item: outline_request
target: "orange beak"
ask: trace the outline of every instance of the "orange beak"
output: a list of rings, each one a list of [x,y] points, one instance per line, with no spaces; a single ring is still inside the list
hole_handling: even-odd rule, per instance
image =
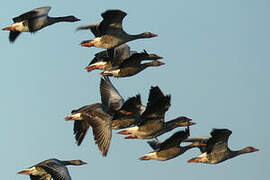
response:
[[[91,47],[95,45],[90,41],[85,41],[83,42],[79,45],[86,47]]]
[[[152,159],[148,156],[144,156],[140,158],[138,159],[140,160],[148,160]]]
[[[152,33],[151,34],[152,37],[157,37],[159,35]]]
[[[161,62],[159,62],[159,65],[165,65],[165,63]]]
[[[119,132],[116,133],[119,134],[127,135],[131,134],[128,130],[123,130]]]
[[[189,126],[195,125],[197,123],[193,122],[189,122]]]
[[[14,31],[15,29],[14,28],[10,26],[11,27],[6,27],[1,30],[11,31]]]

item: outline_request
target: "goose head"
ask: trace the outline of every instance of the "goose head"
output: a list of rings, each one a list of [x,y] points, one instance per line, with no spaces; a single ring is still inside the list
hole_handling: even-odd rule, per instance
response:
[[[151,63],[150,61],[150,65],[153,66],[158,66],[165,65],[165,63],[155,60],[154,59]]]
[[[81,160],[69,160],[71,161],[67,161],[72,165],[77,165],[75,166],[82,165],[86,164],[88,163]]]
[[[156,37],[159,35],[149,32],[145,32],[141,34],[141,38],[149,38]]]
[[[183,126],[189,126],[197,124],[194,122],[190,122],[193,120],[184,116],[180,116],[182,117],[178,117],[176,120],[178,125],[182,127]]]

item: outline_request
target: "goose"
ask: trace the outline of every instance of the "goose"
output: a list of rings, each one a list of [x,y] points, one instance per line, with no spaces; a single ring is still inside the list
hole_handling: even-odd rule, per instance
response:
[[[3,30],[5,30],[10,31],[9,36],[9,40],[10,42],[14,42],[21,32],[31,32],[33,33],[47,26],[60,22],[74,22],[79,21],[81,20],[75,17],[76,16],[55,17],[49,17],[48,14],[51,8],[52,7],[46,6],[47,7],[42,7],[34,9],[21,15],[12,19],[14,23],[9,26],[2,29]]]
[[[260,150],[253,147],[247,147],[240,150],[234,151],[229,149],[228,146],[228,141],[230,134],[231,136],[232,131],[228,129],[214,129],[210,132],[211,136],[207,142],[205,149],[201,149],[202,153],[202,154],[196,157],[189,160],[187,161],[190,163],[200,163],[213,164],[217,164],[229,159],[230,159],[242,154],[254,152],[258,151]]]
[[[90,47],[95,46],[95,47],[107,49],[112,50],[110,53],[110,57],[114,57],[112,55],[113,50],[112,49],[120,45],[133,40],[144,38],[150,38],[155,37],[158,35],[150,32],[146,32],[139,34],[135,35],[131,35],[125,32],[122,28],[122,22],[127,13],[121,10],[108,10],[101,14],[101,15],[103,19],[100,23],[78,27],[77,30],[88,29],[90,29],[93,34],[94,34],[96,38],[91,40],[82,41],[80,46]]]
[[[79,160],[75,160],[63,161],[53,158],[54,159],[49,159],[41,162],[31,167],[24,170],[18,172],[18,174],[20,174],[29,175],[31,180],[51,180],[52,178],[55,180],[71,180],[71,178],[67,168],[65,166],[69,165],[73,165],[77,166],[87,164],[86,162]]]
[[[130,115],[132,112],[127,111],[124,107],[133,108],[125,104],[124,100],[109,80],[105,80],[101,78],[100,86],[101,102],[103,103],[97,103],[89,105],[84,106],[76,110],[73,110],[70,115],[66,116],[65,119],[67,121],[74,120],[74,129],[75,139],[78,146],[81,144],[90,126],[92,127],[95,142],[98,146],[99,149],[102,154],[102,156],[106,156],[108,152],[112,135],[112,124],[113,114],[119,111],[123,114]]]
[[[131,54],[138,53],[135,51],[131,51],[129,46],[125,44],[122,44],[114,49],[113,58],[109,57],[108,51],[107,50],[96,53],[94,59],[84,68],[89,72],[96,69],[103,70],[109,70],[113,68],[118,68],[120,64],[131,56]]]
[[[165,122],[164,123],[165,115],[165,114],[168,110],[170,106],[170,95],[164,95],[158,86],[154,86],[156,87],[151,87],[149,94],[148,101],[145,111],[142,114],[140,118],[141,118],[141,123],[137,125],[123,130],[118,132],[118,134],[127,135],[129,135],[124,138],[127,139],[148,139],[155,138],[163,134],[172,130],[177,127],[190,126],[195,124],[197,123],[191,122],[191,119],[184,116],[181,116],[169,121]]]
[[[157,59],[161,59],[163,58],[155,54],[148,54],[144,49],[144,52],[140,53],[136,53],[132,54],[129,58],[122,62],[119,66],[119,68],[110,70],[106,70],[100,74],[104,76],[123,77],[129,77],[137,74],[145,69],[145,68],[159,66],[166,64],[157,60]],[[145,60],[153,60],[153,61],[141,64],[142,60],[143,62]]]
[[[185,146],[180,146],[181,142],[183,142],[190,134],[190,132],[189,127],[184,130],[186,131],[179,131],[175,133],[169,138],[163,142],[162,143],[155,140],[146,142],[154,149],[154,151],[146,154],[142,157],[141,156],[140,160],[152,160],[150,159],[161,161],[166,161],[176,157],[184,153],[188,150],[195,147],[205,146],[205,144],[201,143],[197,143],[195,142],[189,145]]]

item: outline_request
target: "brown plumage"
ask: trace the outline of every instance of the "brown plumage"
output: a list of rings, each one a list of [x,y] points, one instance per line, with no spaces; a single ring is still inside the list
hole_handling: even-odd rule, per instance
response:
[[[193,143],[187,146],[180,146],[181,142],[183,142],[190,134],[189,127],[184,130],[186,131],[179,131],[175,133],[169,138],[163,142],[161,143],[157,141],[149,141],[148,143],[155,151],[148,153],[139,159],[142,160],[148,160],[152,159],[161,161],[165,161],[176,157],[182,154],[186,151],[192,148],[205,145],[206,144],[199,144]]]
[[[22,174],[29,175],[31,180],[51,180],[52,178],[55,180],[71,180],[71,178],[67,168],[65,166],[69,165],[73,165],[77,166],[87,164],[86,162],[79,160],[75,160],[63,161],[53,158],[55,159],[49,159],[41,162],[24,170],[18,172],[18,174]]]
[[[107,11],[101,14],[101,15],[103,19],[100,23],[97,24],[84,26],[77,28],[78,30],[83,29],[90,29],[93,34],[94,34],[96,38],[92,40],[88,40],[81,42],[81,46],[91,47],[94,46],[96,47],[108,49],[112,49],[120,45],[130,41],[142,38],[149,38],[156,37],[157,35],[149,32],[145,32],[140,34],[134,35],[127,34],[123,29],[122,26],[122,22],[127,13],[124,12],[120,10],[107,10]],[[111,54],[110,57],[114,57]],[[111,50],[110,55],[112,52]]]
[[[52,7],[41,7],[32,10],[21,15],[17,17],[13,18],[13,24],[9,26],[2,29],[2,30],[6,30],[10,31],[9,38],[9,42],[14,42],[21,32],[35,32],[43,28],[56,23],[61,22],[74,22],[79,21],[81,20],[73,16],[57,17],[49,17],[48,14],[51,8]]]
[[[140,117],[142,104],[141,103],[141,99],[140,95],[137,95],[137,96],[130,98],[129,98],[121,108],[121,109],[116,112],[113,117],[112,124],[112,129],[120,129],[127,128],[133,125],[139,124],[141,121]],[[131,112],[129,113],[126,112]]]
[[[224,161],[237,156],[241,154],[253,152],[258,151],[258,149],[251,147],[247,147],[241,150],[233,151],[228,148],[228,139],[232,132],[228,129],[213,129],[211,133],[210,132],[211,136],[207,142],[205,149],[201,149],[203,153],[199,156],[191,159],[187,162],[201,163],[214,164],[220,163]]]
[[[90,105],[85,106],[76,110],[73,110],[71,114],[66,117],[65,120],[75,120],[74,125],[74,132],[76,141],[78,146],[81,144],[86,134],[89,127],[92,127],[95,142],[98,146],[99,150],[101,151],[103,156],[106,156],[109,149],[111,139],[112,135],[112,123],[113,115],[119,111],[121,111],[121,113],[130,115],[133,112],[129,112],[125,107],[126,107],[125,103],[123,99],[115,88],[109,80],[105,80],[101,77],[100,87],[101,103],[97,103]],[[133,109],[133,107],[130,108]]]
[[[121,63],[125,60],[129,58],[133,53],[136,53],[136,51],[130,51],[130,47],[125,44],[122,44],[114,49],[113,56],[112,58],[110,57],[108,52],[107,50],[96,53],[94,59],[84,68],[89,72],[95,69],[104,70],[110,70],[114,68],[118,68]]]
[[[131,56],[120,64],[118,68],[109,70],[106,70],[100,74],[104,76],[123,77],[129,77],[137,74],[142,71],[146,68],[151,67],[164,65],[165,63],[159,61],[156,59],[161,59],[163,58],[155,54],[149,54],[145,51],[141,53],[135,53],[131,55]],[[151,60],[153,61],[141,64],[142,60],[143,62],[145,60]]]
[[[140,117],[142,122],[139,124],[133,127],[128,128],[117,133],[119,134],[128,135],[130,135],[124,138],[128,139],[132,139],[136,138],[141,139],[149,139],[158,137],[160,135],[170,131],[177,127],[185,126],[189,126],[194,124],[189,118],[182,116],[170,121],[166,122],[164,122],[165,117],[165,113],[166,113],[170,106],[170,96],[168,95],[165,96],[162,92],[158,86],[154,87],[151,87],[150,91],[147,105],[146,109]]]

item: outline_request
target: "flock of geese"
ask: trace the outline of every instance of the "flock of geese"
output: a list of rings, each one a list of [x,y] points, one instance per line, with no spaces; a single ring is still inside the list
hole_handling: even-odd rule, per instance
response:
[[[169,121],[165,121],[165,114],[169,110],[171,97],[170,95],[165,95],[158,86],[152,86],[149,91],[148,101],[146,106],[142,104],[140,94],[134,96],[124,100],[117,90],[110,81],[109,77],[128,77],[136,74],[148,67],[165,65],[164,63],[157,60],[163,58],[155,54],[150,54],[145,51],[141,52],[131,51],[129,46],[124,43],[142,38],[150,38],[158,36],[154,33],[146,32],[135,35],[131,35],[125,32],[122,27],[122,21],[127,14],[120,10],[108,10],[101,14],[103,20],[99,23],[79,27],[77,30],[89,30],[94,34],[95,38],[91,40],[85,40],[81,42],[81,46],[88,47],[94,47],[107,49],[96,54],[92,61],[84,68],[89,72],[96,69],[101,70],[100,92],[101,102],[85,106],[73,111],[65,117],[65,121],[74,121],[74,133],[77,145],[81,144],[89,128],[92,128],[94,139],[103,156],[107,155],[110,145],[112,134],[112,129],[116,130],[123,129],[118,134],[126,135],[124,139],[156,139],[148,142],[153,149],[153,151],[142,156],[139,160],[154,160],[165,161],[176,157],[188,150],[195,147],[199,148],[202,154],[189,160],[187,162],[216,164],[241,154],[258,151],[258,149],[251,147],[247,147],[241,150],[233,151],[228,148],[228,139],[232,132],[228,129],[213,129],[210,133],[211,136],[206,136],[190,138],[190,126],[195,125],[189,117],[181,116]],[[35,32],[47,26],[60,22],[75,22],[81,20],[73,16],[57,17],[49,17],[48,14],[50,7],[41,7],[25,13],[12,19],[14,23],[2,29],[10,31],[9,38],[10,42],[14,42],[21,32]],[[70,180],[71,178],[65,165],[83,165],[88,163],[80,160],[63,161],[56,159],[48,159],[17,173],[30,175],[31,180],[49,180],[52,178],[56,180]],[[187,127],[175,133],[163,142],[158,141],[157,137],[178,127]],[[191,143],[186,146],[179,146],[183,142]],[[142,63],[142,61],[150,61],[146,63]]]

